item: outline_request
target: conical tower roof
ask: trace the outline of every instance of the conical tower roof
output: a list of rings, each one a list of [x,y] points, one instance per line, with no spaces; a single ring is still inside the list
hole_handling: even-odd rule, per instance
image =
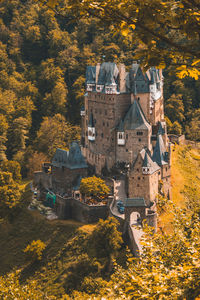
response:
[[[161,134],[160,133],[157,137],[156,145],[154,149],[153,155],[152,157],[153,161],[157,162],[159,166],[166,164],[166,162],[164,160],[165,147],[164,144]]]
[[[147,121],[137,100],[134,100],[134,101],[127,113],[124,120],[124,128],[129,130],[134,129],[146,129],[150,128],[150,124]]]

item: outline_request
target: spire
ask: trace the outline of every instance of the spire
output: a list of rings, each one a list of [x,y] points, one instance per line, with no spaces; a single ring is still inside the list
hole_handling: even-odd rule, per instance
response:
[[[143,163],[143,167],[151,167],[150,157],[148,156],[146,151],[145,150],[145,155]]]
[[[164,130],[162,126],[161,122],[159,122],[158,135],[163,135],[164,134]]]
[[[153,155],[152,157],[153,161],[157,162],[159,166],[166,164],[165,159],[164,161],[165,153],[165,148],[161,134],[158,134],[155,148],[154,149]]]
[[[94,124],[93,115],[91,112],[89,121],[88,126],[89,127],[95,127]]]
[[[124,128],[129,130],[134,129],[148,129],[150,126],[145,117],[139,104],[135,99],[134,101],[127,113],[124,120]]]

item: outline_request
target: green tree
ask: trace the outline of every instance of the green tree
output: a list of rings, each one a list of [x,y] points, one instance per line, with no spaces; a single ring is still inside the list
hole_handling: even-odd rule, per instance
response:
[[[20,164],[16,161],[4,161],[1,165],[0,169],[5,172],[10,172],[12,175],[13,180],[17,182],[20,182],[21,178],[21,168]]]
[[[0,163],[5,160],[6,160],[6,156],[5,152],[6,148],[7,135],[8,125],[6,118],[4,115],[0,115]]]
[[[178,121],[180,124],[185,119],[184,114],[184,108],[183,104],[182,95],[174,95],[174,94],[166,101],[165,106],[165,111],[166,115],[170,120],[172,123],[176,121]]]
[[[73,126],[67,122],[63,116],[59,114],[56,114],[55,116],[51,118],[49,117],[45,117],[37,134],[37,137],[35,141],[35,145],[39,151],[44,153],[45,154],[50,158],[52,157],[55,152],[57,148],[64,148],[64,149],[69,147],[69,145],[72,141],[73,140],[78,138],[78,131],[76,126]]]
[[[171,132],[177,135],[181,135],[182,131],[182,128],[178,121],[175,121],[172,125]]]
[[[104,220],[100,219],[96,227],[93,232],[92,237],[96,251],[96,256],[99,257],[103,258],[101,257],[107,258],[107,272],[111,272],[113,268],[113,261],[116,257],[117,252],[121,247],[123,241],[121,235],[121,234],[118,230],[118,225],[119,225],[118,221],[114,218],[110,217],[106,220]]]
[[[80,190],[81,194],[88,196],[93,197],[99,200],[103,199],[108,195],[109,191],[109,187],[106,185],[104,180],[95,176],[92,177],[82,178],[80,186]]]
[[[186,134],[189,139],[197,141],[200,141],[200,109],[198,109],[191,113],[191,120],[187,126],[186,124]]]
[[[83,2],[70,0],[68,2],[68,10],[77,18],[93,16],[97,17],[108,26],[112,25],[113,31],[119,30],[125,36],[134,35],[134,39],[138,42],[138,49],[137,58],[141,59],[144,65],[162,66],[170,60],[173,64],[177,65],[177,71],[182,78],[188,75],[197,79],[200,72],[198,68],[200,55],[199,46],[199,32],[200,28],[199,21],[199,5],[198,1],[172,0],[174,1],[148,0],[139,2],[135,0],[121,1],[116,0],[112,1],[94,1],[88,0]],[[56,1],[49,0],[47,4],[54,8],[61,1]],[[174,38],[176,35],[176,41]]]

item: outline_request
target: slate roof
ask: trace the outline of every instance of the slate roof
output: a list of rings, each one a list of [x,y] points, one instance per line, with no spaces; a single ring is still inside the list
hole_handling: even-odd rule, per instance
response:
[[[149,70],[151,84],[152,84],[156,83],[160,81],[160,77],[159,70],[154,67],[151,67]]]
[[[162,124],[163,123],[159,122],[158,134],[163,135],[165,134],[165,131],[163,127],[162,128]]]
[[[120,122],[117,128],[118,132],[123,132],[124,130],[124,124],[123,120],[120,120]]]
[[[146,207],[146,204],[144,198],[128,198],[124,200],[124,206],[127,207]]]
[[[96,84],[96,67],[94,66],[87,66],[86,73],[86,84]]]
[[[155,163],[156,161],[158,165],[161,166],[168,163],[165,161],[166,153],[166,152],[163,140],[161,134],[158,134],[155,148],[154,149],[152,158]]]
[[[93,114],[91,112],[89,121],[88,126],[91,127],[95,127],[94,124]]]
[[[147,121],[139,104],[138,101],[134,100],[133,104],[130,107],[124,119],[124,129],[130,130],[133,129],[147,129],[151,127],[149,123]]]
[[[151,167],[150,157],[148,156],[146,151],[145,150],[145,155],[143,163],[143,167]]]
[[[150,152],[148,149],[142,149],[140,152],[140,156],[141,154],[143,161],[143,165],[141,166],[146,167],[150,168],[149,169],[149,173],[152,174],[160,169],[159,165],[151,159]]]
[[[116,64],[114,63],[109,62],[105,62],[101,64],[99,73],[98,78],[97,84],[100,85],[109,85],[116,84],[118,83],[118,79],[119,71]]]
[[[88,167],[84,158],[81,152],[81,150],[77,142],[72,142],[70,147],[69,151],[64,150],[59,148],[57,149],[55,154],[52,160],[52,165],[58,167],[65,167],[71,169],[87,168]]]
[[[129,80],[130,78],[130,86],[132,93],[136,95],[136,94],[141,93],[148,93],[149,91],[149,79],[145,72],[144,74],[139,64],[138,63],[134,63],[131,68],[130,73]]]

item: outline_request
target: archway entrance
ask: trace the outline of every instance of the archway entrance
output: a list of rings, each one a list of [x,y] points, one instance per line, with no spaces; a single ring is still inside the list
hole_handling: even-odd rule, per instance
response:
[[[125,219],[129,224],[140,221],[142,225],[142,221],[146,218],[146,212],[145,214],[146,208],[146,204],[144,200],[144,198],[131,198],[133,199],[127,198],[129,199],[125,199],[124,208],[125,206]]]

